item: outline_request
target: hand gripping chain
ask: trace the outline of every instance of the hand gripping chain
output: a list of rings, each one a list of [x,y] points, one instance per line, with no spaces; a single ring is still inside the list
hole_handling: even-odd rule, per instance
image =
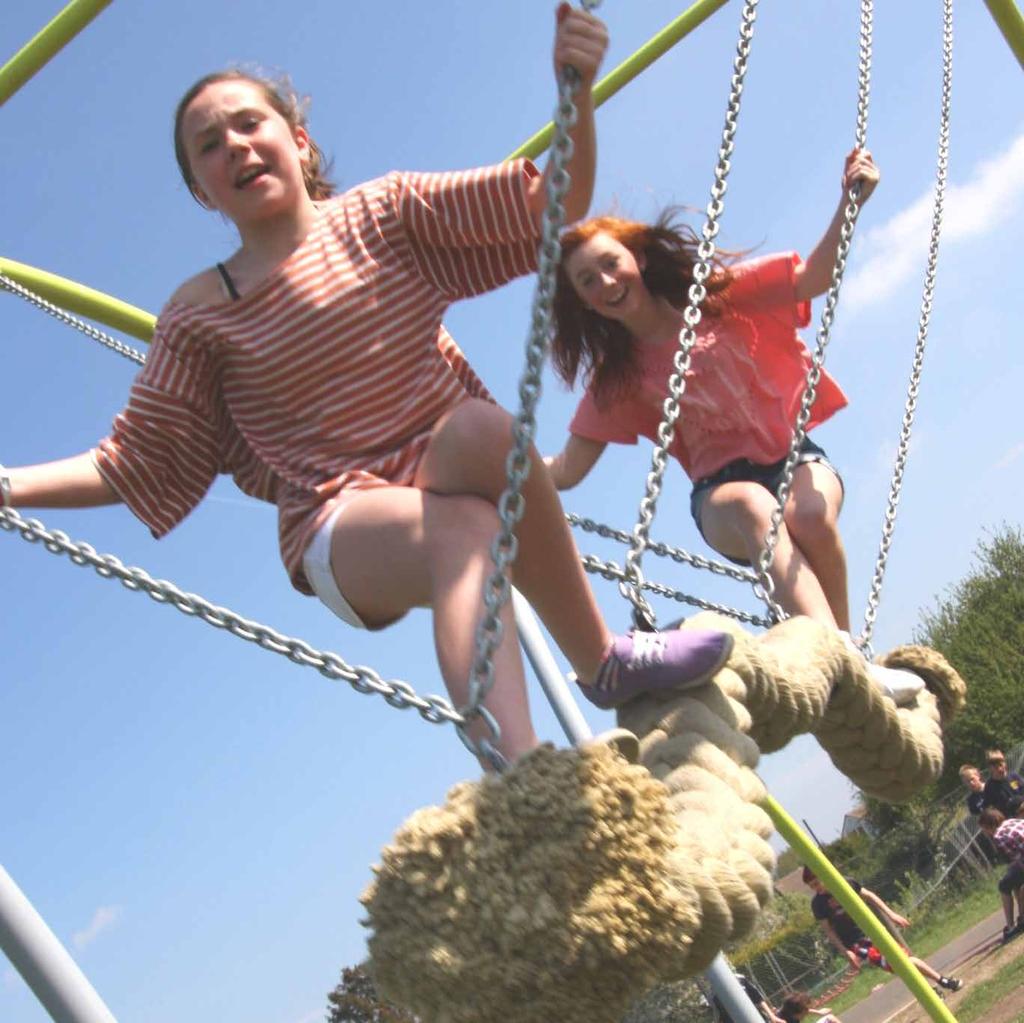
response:
[[[933,299],[949,154],[949,128],[951,97],[953,18],[952,0],[944,0],[943,23],[943,68],[937,167],[929,247],[918,332],[896,459],[885,514],[881,541],[864,618],[865,626],[859,641],[865,647],[870,647],[887,561],[895,526],[896,515],[910,443],[910,439],[916,407]]]
[[[789,452],[784,467],[769,528],[757,566],[758,579],[753,591],[765,602],[773,621],[780,622],[788,616],[774,598],[774,582],[770,574],[800,448],[806,436],[806,428],[817,391],[851,242],[859,210],[860,185],[856,182],[849,192],[830,286],[827,293],[821,321]],[[858,95],[855,146],[859,149],[865,146],[871,69],[873,0],[862,0],[858,68]]]
[[[756,10],[757,0],[745,0],[724,128],[707,213],[688,297],[689,303],[683,313],[684,326],[679,335],[679,346],[673,361],[675,371],[668,382],[669,397],[664,401],[662,421],[658,429],[658,444],[652,455],[652,467],[647,477],[645,495],[640,504],[637,524],[634,528],[631,547],[626,557],[627,581],[620,584],[620,591],[634,604],[634,619],[638,627],[653,629],[655,621],[654,611],[641,593],[643,582],[641,563],[654,517],[675,425],[680,413],[680,401],[685,389],[685,375],[688,371],[701,313],[700,307],[707,294],[705,283],[710,275],[715,248],[714,240],[718,233],[734,141]]]
[[[535,412],[542,388],[542,369],[550,344],[556,274],[561,252],[559,234],[565,218],[564,199],[571,181],[565,168],[574,148],[568,133],[577,118],[573,97],[580,81],[573,68],[566,68],[561,75],[547,180],[547,205],[542,217],[539,267],[531,314],[531,326],[526,349],[526,363],[519,384],[520,407],[513,424],[513,446],[506,460],[508,485],[498,503],[500,528],[490,549],[495,569],[485,584],[483,597],[484,613],[476,632],[476,652],[470,675],[468,701],[460,710],[467,722],[479,716],[486,722],[492,737],[473,742],[462,724],[456,729],[470,751],[486,759],[499,771],[508,765],[494,744],[501,734],[497,723],[482,704],[494,683],[493,656],[502,639],[501,610],[511,597],[510,567],[516,558],[518,543],[514,532],[526,509],[522,489],[530,470],[529,451],[536,429]],[[584,10],[597,8],[600,0],[583,0]]]

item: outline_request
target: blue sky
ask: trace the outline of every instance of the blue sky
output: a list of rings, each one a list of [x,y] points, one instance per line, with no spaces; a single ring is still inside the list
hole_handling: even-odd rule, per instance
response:
[[[0,539],[0,740],[5,769],[0,860],[72,951],[119,1020],[313,1023],[341,969],[364,955],[358,898],[381,847],[407,815],[476,770],[453,734],[214,631],[5,534]],[[2,109],[3,256],[43,267],[157,311],[179,281],[232,251],[232,230],[192,202],[177,177],[168,134],[177,97],[199,75],[238,60],[286,69],[313,99],[312,127],[344,187],[394,168],[443,169],[497,161],[549,118],[554,94],[550,65],[551,3],[531,0],[516,5],[308,0],[290,21],[271,0],[180,0],[173,4],[115,4]],[[1019,240],[1024,234],[1024,109],[1020,69],[981,4],[962,3],[957,13],[950,188],[931,338],[910,466],[876,634],[880,650],[908,640],[924,606],[965,572],[985,530],[1019,519],[1024,498]],[[883,4],[877,12],[869,142],[884,177],[862,217],[828,360],[851,405],[815,434],[844,473],[848,497],[843,517],[854,609],[866,601],[917,327],[938,119],[941,26],[937,4]],[[835,208],[843,156],[852,145],[856,94],[857,5],[792,0],[763,6],[757,24],[720,239],[726,247],[810,251]],[[317,604],[292,592],[276,557],[274,510],[246,500],[225,480],[183,526],[158,545],[123,509],[41,514],[41,519],[178,585],[430,692],[441,691],[425,612],[377,636],[348,631]],[[740,6],[731,4],[601,110],[596,208],[649,217],[666,203],[706,204],[723,117]],[[2,295],[3,376],[0,461],[22,465],[84,450],[105,434],[128,389],[134,368],[12,298]],[[447,322],[492,391],[513,408],[532,286],[526,281],[453,309]],[[849,786],[809,739],[762,761],[768,788],[824,840],[835,835],[851,799]],[[612,449],[565,506],[625,528],[633,522],[650,458],[645,447]],[[608,70],[683,10],[683,3],[645,0],[603,6],[612,39]],[[671,467],[654,534],[707,554],[688,517],[688,483]],[[0,51],[5,60],[60,9],[58,3],[16,0],[5,5]],[[648,574],[688,590],[757,610],[744,588],[650,560]],[[32,1023],[48,1018],[12,970],[0,963],[0,1019]],[[560,446],[575,400],[549,379],[538,436],[544,452]],[[601,604],[614,624],[628,615],[613,586],[598,581]],[[533,698],[543,735],[559,738],[538,691]],[[581,548],[621,560],[622,549],[580,538]],[[587,709],[595,728],[608,717]]]

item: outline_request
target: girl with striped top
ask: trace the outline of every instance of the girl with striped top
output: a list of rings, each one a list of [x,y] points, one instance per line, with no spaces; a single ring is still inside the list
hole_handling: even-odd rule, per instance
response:
[[[545,181],[527,160],[457,174],[392,173],[335,196],[292,89],[236,70],[204,77],[185,94],[176,111],[174,141],[183,178],[198,203],[231,219],[242,243],[231,257],[182,284],[161,312],[148,360],[109,436],[84,455],[8,472],[4,500],[14,506],[84,506],[123,502],[160,538],[197,506],[218,473],[230,473],[244,493],[278,505],[281,555],[294,587],[321,600],[351,625],[380,630],[416,606],[431,606],[440,670],[456,703],[465,699],[489,558],[511,440],[510,416],[497,407],[440,321],[450,302],[487,291],[534,269]],[[552,480],[533,450],[513,581],[534,606],[575,670],[583,692],[599,707],[614,707],[643,691],[705,681],[729,657],[730,637],[709,630],[613,637],[586,583]],[[569,64],[582,76],[566,213],[571,220],[585,214],[592,192],[595,145],[590,88],[608,43],[604,26],[590,14],[559,6],[554,49],[556,71]],[[510,607],[487,706],[501,725],[500,751],[512,761],[536,745]]]

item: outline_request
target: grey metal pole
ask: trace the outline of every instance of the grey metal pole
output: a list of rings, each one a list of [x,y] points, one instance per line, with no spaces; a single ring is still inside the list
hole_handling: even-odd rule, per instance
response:
[[[593,733],[575,701],[565,678],[559,669],[531,606],[517,590],[513,589],[513,604],[518,634],[525,653],[539,680],[568,739],[575,745],[591,737]],[[744,991],[725,957],[720,952],[704,974],[714,992],[734,1023],[763,1023],[763,1019]]]
[[[56,1023],[117,1023],[114,1017],[66,950],[0,864],[0,947]]]

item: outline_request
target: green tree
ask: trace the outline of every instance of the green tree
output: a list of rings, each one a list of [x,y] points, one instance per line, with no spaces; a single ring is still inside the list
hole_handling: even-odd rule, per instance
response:
[[[964,761],[977,764],[987,747],[1008,747],[1024,740],[1024,538],[1019,528],[1004,526],[977,546],[974,569],[941,599],[934,610],[925,612],[916,640],[939,651],[960,672],[968,687],[966,711],[945,731],[946,765],[942,781],[946,789],[957,781],[957,770]]]
[[[908,872],[928,874],[944,831],[953,822],[950,813],[936,813],[937,797],[960,787],[957,771],[962,763],[978,763],[986,748],[1012,746],[1024,739],[1024,538],[1019,528],[1002,526],[977,546],[973,568],[924,614],[914,640],[941,652],[967,683],[967,708],[944,730],[945,765],[942,777],[905,804],[890,804],[864,796],[868,821],[876,835],[866,861],[857,867],[870,876],[876,871],[896,885]]]
[[[340,982],[328,995],[328,1008],[327,1023],[418,1023],[417,1017],[403,1009],[380,999],[373,981],[362,966],[343,969]]]

